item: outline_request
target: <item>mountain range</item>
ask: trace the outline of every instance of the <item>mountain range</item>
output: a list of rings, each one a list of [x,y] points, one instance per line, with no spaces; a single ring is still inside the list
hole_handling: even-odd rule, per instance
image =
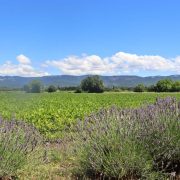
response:
[[[52,85],[54,85],[64,87],[76,86],[80,85],[81,80],[87,77],[88,75],[81,76],[63,75],[57,75],[53,76],[33,77],[8,76],[0,76],[0,87],[11,88],[20,88],[27,84],[33,80],[38,80],[42,82],[45,86]],[[154,84],[158,81],[162,79],[166,79],[166,78],[174,80],[180,80],[180,75],[173,75],[169,76],[150,76],[146,77],[134,76],[100,76],[100,77],[104,82],[105,86],[110,87],[114,86],[123,87],[133,87],[141,83],[148,86]]]

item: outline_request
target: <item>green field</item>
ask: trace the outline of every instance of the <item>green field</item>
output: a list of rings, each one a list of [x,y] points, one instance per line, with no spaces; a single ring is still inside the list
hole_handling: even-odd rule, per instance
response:
[[[61,133],[65,126],[69,126],[76,122],[77,119],[82,119],[86,116],[90,115],[91,113],[96,112],[100,109],[109,107],[115,105],[122,108],[131,107],[137,107],[149,103],[153,103],[157,97],[162,97],[173,96],[180,100],[180,93],[133,93],[129,92],[117,93],[90,94],[87,93],[77,94],[70,92],[44,93],[38,94],[34,94],[19,92],[0,92],[0,113],[3,118],[8,119],[14,118],[28,122],[34,125],[47,137],[51,138],[60,137],[62,133]]]
[[[90,175],[96,175],[98,171],[109,177],[128,177],[129,170],[136,168],[142,177],[147,177],[150,179],[163,179],[160,177],[168,177],[158,171],[154,171],[154,157],[161,155],[170,157],[169,163],[174,162],[174,157],[179,163],[179,126],[179,106],[176,105],[179,101],[175,101],[170,98],[158,101],[155,106],[148,106],[148,108],[139,108],[139,111],[129,111],[129,108],[135,108],[147,105],[155,102],[156,98],[174,97],[180,100],[180,93],[154,93],[114,92],[107,92],[98,94],[66,92],[46,93],[26,93],[20,92],[0,92],[0,123],[4,122],[1,127],[0,146],[0,150],[3,161],[0,164],[1,176],[17,177],[19,179],[76,179],[73,177],[88,177],[87,173],[91,167],[95,167]],[[37,127],[41,133],[39,138],[39,131],[32,133],[34,128],[20,121],[21,125],[17,125],[15,121],[6,122],[11,119],[23,120]],[[113,111],[103,111],[99,115],[97,112],[103,108],[108,108],[112,106],[116,106],[123,109],[127,109],[127,111],[122,111],[116,108],[110,109]],[[78,119],[82,120],[92,113],[96,113],[90,118],[85,120],[86,123],[76,123]],[[6,120],[1,122],[1,115]],[[72,127],[76,124],[74,128],[70,129],[67,127]],[[35,144],[38,145],[31,151]],[[11,172],[12,167],[16,169]],[[151,156],[150,152],[155,152]],[[15,166],[12,161],[16,162]],[[132,113],[130,117],[128,113]],[[136,170],[132,177],[136,174]]]

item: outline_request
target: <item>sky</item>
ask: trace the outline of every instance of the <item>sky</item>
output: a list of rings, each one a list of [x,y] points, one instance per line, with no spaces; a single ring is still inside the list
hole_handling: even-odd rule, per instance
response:
[[[96,74],[101,75],[132,75],[147,76],[180,74],[180,0],[11,0],[0,0],[0,75],[4,76],[11,75],[30,77],[53,75],[60,75],[64,74],[73,75]]]

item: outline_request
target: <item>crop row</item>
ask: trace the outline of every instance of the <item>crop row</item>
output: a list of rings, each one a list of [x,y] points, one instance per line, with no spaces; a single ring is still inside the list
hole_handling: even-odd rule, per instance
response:
[[[173,96],[180,100],[180,94],[176,93],[160,93],[162,94],[154,93],[114,93],[94,94],[90,94],[86,93],[78,94],[64,92],[60,92],[51,94],[46,93],[38,94],[34,94],[18,92],[0,92],[0,114],[3,118],[8,119],[12,118],[23,120],[32,124],[39,129],[41,133],[45,135],[49,138],[53,138],[60,137],[65,128],[74,124],[77,119],[82,119],[86,116],[90,115],[91,113],[96,112],[102,108],[106,108],[115,105],[118,107],[126,108],[127,107],[138,107],[144,104],[150,103],[154,102],[157,97],[162,97]]]

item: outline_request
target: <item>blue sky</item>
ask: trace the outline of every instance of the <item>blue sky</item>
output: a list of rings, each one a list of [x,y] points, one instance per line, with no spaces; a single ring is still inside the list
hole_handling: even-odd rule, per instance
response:
[[[148,1],[144,0],[15,0],[11,1],[5,0],[0,0],[0,75],[40,76],[45,75],[70,74],[76,75],[87,74],[118,75],[138,75],[142,76],[155,75],[159,75],[180,74],[180,0],[152,0]]]

